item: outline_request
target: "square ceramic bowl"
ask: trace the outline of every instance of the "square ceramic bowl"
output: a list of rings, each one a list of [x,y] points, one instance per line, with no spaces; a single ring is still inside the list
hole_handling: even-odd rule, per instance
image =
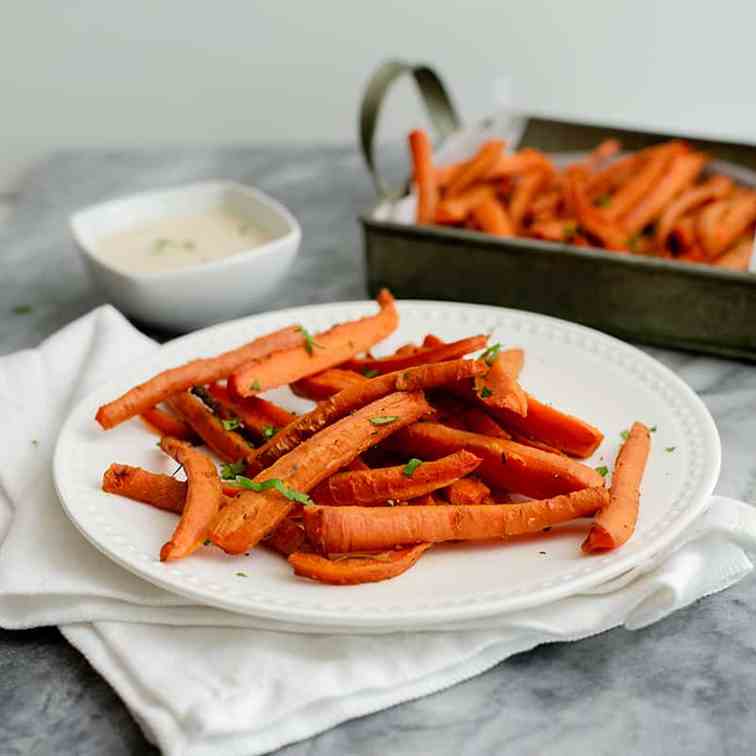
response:
[[[284,206],[258,189],[228,181],[209,181],[115,199],[81,210],[70,218],[70,228],[81,252],[97,283],[111,302],[123,312],[143,322],[174,331],[189,331],[266,308],[291,268],[301,242],[301,229],[296,219]],[[123,271],[98,254],[98,241],[104,237],[164,217],[199,213],[221,207],[260,227],[271,239],[265,243],[223,258],[175,270],[152,272]]]

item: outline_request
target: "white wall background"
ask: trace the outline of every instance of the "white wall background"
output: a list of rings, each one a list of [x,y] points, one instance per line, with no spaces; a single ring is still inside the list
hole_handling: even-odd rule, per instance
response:
[[[543,111],[673,129],[688,129],[756,141],[756,99],[753,82],[756,5],[752,0],[724,0],[702,3],[691,0],[531,0],[456,2],[445,0],[294,0],[202,2],[198,0],[25,0],[13,3],[4,0],[0,22],[0,171],[57,147],[272,140],[353,141],[359,95],[372,68],[385,57],[396,56],[435,63],[453,89],[460,109],[470,120],[492,110],[496,89],[511,81],[511,94],[519,105]],[[393,95],[383,134],[398,135],[419,119],[408,85]]]

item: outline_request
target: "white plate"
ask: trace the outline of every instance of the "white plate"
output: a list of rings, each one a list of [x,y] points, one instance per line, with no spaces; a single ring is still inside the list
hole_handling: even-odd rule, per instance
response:
[[[255,549],[250,556],[231,557],[208,547],[180,562],[164,564],[157,555],[174,527],[176,516],[100,491],[101,474],[113,461],[171,473],[174,466],[157,448],[138,418],[104,433],[94,421],[96,407],[157,372],[196,357],[218,353],[292,322],[303,323],[312,333],[376,310],[370,302],[310,306],[246,318],[194,333],[164,346],[148,359],[122,369],[115,380],[90,395],[73,410],[60,435],[54,461],[55,483],[64,508],[75,525],[99,550],[130,571],[170,591],[205,604],[313,630],[324,626],[382,631],[448,624],[542,604],[589,588],[621,574],[664,548],[704,507],[719,475],[720,442],[711,416],[692,390],[668,369],[635,348],[593,330],[539,315],[486,306],[429,302],[400,302],[401,326],[379,351],[386,352],[431,332],[450,340],[477,333],[492,333],[492,340],[526,349],[522,383],[533,394],[602,428],[607,438],[588,464],[611,466],[621,440],[619,434],[637,418],[657,428],[643,486],[639,527],[625,547],[613,553],[587,558],[578,548],[586,529],[583,523],[553,529],[549,534],[506,544],[449,545],[433,548],[406,575],[381,583],[344,587],[322,585],[295,577],[285,561],[264,549]],[[269,393],[276,400],[300,411],[310,405],[282,390]]]

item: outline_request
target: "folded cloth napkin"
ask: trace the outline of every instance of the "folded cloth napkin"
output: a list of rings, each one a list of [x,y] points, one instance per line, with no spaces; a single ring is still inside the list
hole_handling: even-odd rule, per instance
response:
[[[439,631],[382,635],[344,635],[283,632],[276,624],[192,604],[136,578],[107,560],[83,539],[66,518],[53,490],[51,459],[57,432],[69,409],[115,367],[157,347],[110,307],[102,307],[63,329],[37,348],[0,358],[0,425],[4,438],[4,463],[0,468],[0,625],[9,629],[55,624],[117,691],[150,739],[167,754],[259,754],[313,735],[346,720],[443,689],[486,670],[507,657],[545,642],[580,639],[620,625],[633,629],[652,623],[701,597],[732,585],[753,570],[748,554],[756,544],[756,512],[748,505],[714,496],[707,511],[663,555],[594,590],[547,605]]]

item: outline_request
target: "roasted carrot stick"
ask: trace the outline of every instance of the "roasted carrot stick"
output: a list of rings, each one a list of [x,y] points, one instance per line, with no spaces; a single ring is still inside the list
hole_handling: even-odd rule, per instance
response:
[[[630,234],[637,233],[647,225],[658,218],[673,199],[693,183],[709,158],[701,153],[684,153],[674,157],[668,166],[664,174],[653,187],[621,220],[624,227]]]
[[[446,190],[446,194],[450,199],[460,195],[488,173],[497,162],[506,144],[501,140],[494,139],[483,144],[474,157],[464,165],[460,171],[454,175]]]
[[[684,215],[695,208],[713,200],[723,199],[733,190],[733,181],[728,176],[716,175],[703,183],[687,190],[665,208],[657,225],[655,236],[658,245],[664,247],[670,234],[677,223]]]
[[[194,385],[201,385],[221,380],[245,363],[283,349],[288,349],[305,343],[304,335],[298,331],[296,326],[291,326],[258,338],[243,346],[211,358],[199,359],[160,373],[144,383],[133,388],[117,399],[99,408],[96,419],[104,429],[109,429],[136,415],[141,414],[168,398],[189,388]]]
[[[219,512],[223,496],[220,479],[214,463],[209,457],[186,443],[169,437],[164,437],[161,441],[161,449],[183,466],[187,477],[187,490],[185,504],[178,524],[170,540],[163,545],[160,552],[160,561],[166,561],[186,557],[202,545],[207,536],[211,522]]]
[[[305,494],[320,482],[347,464],[369,447],[379,443],[382,439],[428,412],[430,408],[420,392],[410,393],[396,392],[369,404],[329,426],[277,460],[254,478],[255,483],[277,480],[288,491],[293,490]],[[221,512],[211,528],[210,539],[229,553],[241,553],[251,548],[276,527],[292,509],[293,501],[280,490],[271,488],[261,492],[248,493],[245,497],[241,496]]]
[[[340,472],[323,481],[313,492],[313,497],[318,503],[330,505],[379,505],[391,500],[400,501],[415,498],[439,489],[444,488],[473,471],[479,466],[481,460],[473,454],[463,450],[431,462],[405,464],[392,467],[356,471]]]
[[[210,449],[227,462],[235,462],[248,456],[254,451],[254,447],[240,434],[233,430],[226,430],[221,419],[215,415],[202,401],[188,392],[184,392],[169,399],[169,404],[191,427]]]
[[[527,393],[528,409],[525,418],[506,409],[493,407],[489,408],[495,419],[501,421],[506,429],[511,430],[545,443],[578,458],[586,458],[592,455],[603,439],[603,435],[597,428],[578,418],[562,412],[554,407],[541,402],[531,395]]]
[[[697,215],[695,219],[695,228],[696,236],[700,246],[707,258],[714,256],[714,249],[716,242],[717,230],[724,218],[729,206],[729,202],[726,198],[711,203],[705,206]]]
[[[728,251],[723,254],[714,260],[712,264],[717,267],[737,271],[748,271],[750,262],[754,249],[754,240],[750,236],[744,238]]]
[[[488,198],[473,209],[472,214],[473,218],[482,231],[498,236],[504,237],[513,236],[515,232],[514,226],[507,212],[500,201],[494,198]]]
[[[255,452],[254,459],[250,461],[250,474],[257,472],[271,465],[279,458],[328,425],[356,410],[391,393],[395,390],[410,391],[429,389],[469,379],[485,368],[476,361],[468,360],[454,360],[443,363],[419,366],[401,372],[381,376],[368,380],[362,385],[353,386],[320,403],[314,410],[298,418]]]
[[[464,505],[465,506],[482,504],[487,500],[491,493],[490,489],[479,479],[472,477],[465,477],[456,481],[446,488],[443,492],[451,505]]]
[[[120,495],[149,504],[157,508],[179,514],[183,512],[186,495],[186,482],[178,480],[168,475],[152,473],[141,468],[114,463],[103,473],[102,488],[106,492]]]
[[[484,411],[477,407],[470,407],[464,411],[463,418],[466,428],[471,432],[502,439],[510,439],[511,435],[506,431],[492,418]]]
[[[422,554],[430,548],[431,544],[419,544],[410,548],[387,551],[381,553],[358,555],[345,555],[337,559],[328,559],[317,554],[296,552],[289,557],[289,561],[297,575],[333,585],[349,585],[381,581],[395,577],[405,572],[414,565]]]
[[[432,144],[426,132],[422,130],[414,130],[409,135],[409,143],[414,169],[414,174],[418,195],[417,202],[416,223],[421,224],[430,224],[434,221],[438,196],[438,188],[436,184],[436,178],[432,160]]]
[[[299,379],[338,365],[367,350],[394,331],[398,324],[398,315],[393,296],[386,290],[382,290],[377,297],[380,309],[378,314],[355,321],[339,324],[307,341],[304,346],[281,351],[247,363],[232,374],[227,382],[232,395],[243,397],[250,396],[268,389],[291,383]]]
[[[516,380],[522,368],[524,360],[524,352],[520,349],[510,349],[499,352],[494,359],[488,371],[475,379],[475,391],[480,400],[488,407],[506,408],[519,415],[526,416],[528,407],[527,396]]]
[[[726,209],[710,227],[704,231],[703,240],[704,250],[709,258],[714,258],[721,254],[749,229],[756,220],[756,191],[745,191],[737,194],[727,201]]]
[[[479,184],[470,188],[454,197],[445,197],[438,205],[435,221],[440,224],[447,224],[462,223],[472,211],[476,207],[485,200],[495,197],[496,191],[492,185],[486,184]]]
[[[348,360],[344,365],[345,368],[362,373],[373,371],[383,374],[402,370],[420,365],[432,363],[439,363],[459,358],[485,347],[488,339],[487,335],[478,335],[433,347],[421,348],[412,354],[396,355],[379,358],[356,358]]]
[[[509,213],[513,227],[517,231],[521,230],[523,226],[523,222],[530,206],[534,198],[548,178],[548,174],[542,171],[533,171],[520,177],[516,184],[509,203]]]
[[[269,546],[279,553],[287,557],[296,552],[300,551],[305,544],[306,536],[303,525],[287,517],[272,532],[265,542]]]
[[[458,430],[432,422],[422,422],[403,429],[390,440],[389,445],[394,450],[423,459],[437,459],[463,448],[483,460],[477,470],[477,475],[490,486],[538,498],[543,498],[603,484],[603,478],[593,469],[574,460],[510,441]]]
[[[177,439],[190,441],[196,437],[190,426],[179,418],[157,407],[152,407],[141,414],[142,419],[150,426],[156,430],[159,435],[170,436]]]
[[[622,545],[630,538],[634,531],[638,517],[640,486],[650,449],[651,440],[648,428],[640,422],[635,422],[618,454],[613,472],[609,499],[596,516],[588,536],[582,546],[583,552],[591,552],[612,549]]]
[[[316,401],[321,401],[349,387],[365,383],[369,379],[356,371],[337,368],[331,368],[320,373],[300,379],[290,385],[291,390],[298,396]]]
[[[607,491],[602,487],[586,489],[544,500],[529,501],[521,504],[494,505],[394,507],[386,508],[307,506],[304,512],[304,524],[309,539],[318,550],[324,553],[343,553],[383,549],[417,543],[433,543],[454,540],[482,540],[538,532],[547,527],[591,514],[604,506],[608,499]]]
[[[289,424],[295,420],[296,416],[274,403],[259,397],[249,397],[245,399],[232,398],[227,389],[219,384],[212,384],[208,390],[211,396],[231,414],[239,419],[245,428],[261,439],[269,438],[281,428]]]

